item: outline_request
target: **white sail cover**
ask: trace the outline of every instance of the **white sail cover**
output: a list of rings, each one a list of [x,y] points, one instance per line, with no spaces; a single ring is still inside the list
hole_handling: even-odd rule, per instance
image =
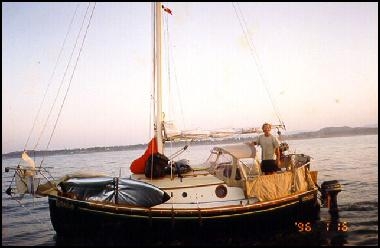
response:
[[[198,130],[200,129],[192,130],[188,130],[182,131],[177,128],[173,122],[169,121],[164,123],[164,138],[166,141],[181,140],[200,140],[218,138],[222,138],[231,137],[235,135],[257,133],[261,132],[259,128],[250,128],[228,129],[223,129],[210,131],[206,130]]]

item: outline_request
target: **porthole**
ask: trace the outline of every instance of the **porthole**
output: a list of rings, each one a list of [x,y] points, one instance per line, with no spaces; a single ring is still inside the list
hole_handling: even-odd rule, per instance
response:
[[[220,185],[216,187],[215,192],[216,196],[220,198],[224,198],[227,194],[227,189],[224,185]]]
[[[187,193],[185,192],[183,192],[182,195],[184,198],[187,197]]]

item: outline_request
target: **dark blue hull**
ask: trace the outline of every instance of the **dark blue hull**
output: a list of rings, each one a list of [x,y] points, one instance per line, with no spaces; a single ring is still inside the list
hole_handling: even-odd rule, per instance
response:
[[[318,219],[320,206],[317,200],[317,191],[313,190],[282,201],[276,201],[272,204],[261,204],[261,206],[231,207],[231,209],[221,211],[216,208],[211,211],[196,210],[191,212],[184,212],[171,210],[153,211],[148,208],[122,207],[91,203],[58,196],[49,196],[49,203],[51,220],[55,230],[59,236],[88,236],[111,235],[132,240],[156,236],[161,237],[172,237],[187,233],[198,235],[208,233],[214,235],[226,233],[252,234],[255,230],[259,231],[270,230],[276,227],[293,226],[295,222],[306,221],[312,221]]]

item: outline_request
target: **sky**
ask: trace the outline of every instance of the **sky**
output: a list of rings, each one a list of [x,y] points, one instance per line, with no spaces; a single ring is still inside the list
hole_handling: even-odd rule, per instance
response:
[[[172,10],[172,15],[164,14],[165,45],[164,68],[164,103],[165,119],[174,121],[179,129],[194,129],[211,130],[227,128],[260,127],[264,121],[279,125],[279,119],[285,123],[287,131],[315,131],[328,126],[347,126],[356,127],[378,124],[378,3],[337,2],[333,3],[182,3],[163,3]],[[2,8],[2,153],[33,149],[41,150],[67,149],[139,144],[147,143],[152,135],[152,32],[151,3],[96,3],[86,35],[82,32],[76,41],[88,3],[2,3]],[[236,13],[243,13],[244,19],[239,20]],[[87,15],[83,31],[86,27],[90,16]],[[90,13],[95,4],[89,6]]]

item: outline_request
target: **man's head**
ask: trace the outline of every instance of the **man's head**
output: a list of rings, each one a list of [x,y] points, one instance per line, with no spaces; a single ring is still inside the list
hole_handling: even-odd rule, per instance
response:
[[[271,124],[267,123],[265,123],[262,125],[262,129],[265,135],[268,136],[270,134],[271,128]]]

